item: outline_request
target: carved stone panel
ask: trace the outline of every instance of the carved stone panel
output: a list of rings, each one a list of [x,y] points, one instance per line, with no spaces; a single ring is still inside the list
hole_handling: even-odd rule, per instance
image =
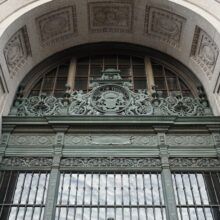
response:
[[[171,158],[170,160],[169,158],[170,167],[173,168],[220,168],[220,160],[215,158]]]
[[[157,140],[156,136],[140,136],[120,135],[82,135],[76,134],[78,135],[66,135],[65,138],[65,146],[81,146],[100,145],[124,145],[143,146],[157,146]]]
[[[31,136],[25,135],[11,135],[9,141],[8,145],[38,145],[43,146],[41,145],[48,146],[53,145],[54,143],[54,136],[42,136],[44,135],[39,136],[35,135],[37,136],[29,135]]]
[[[52,158],[34,157],[8,157],[4,158],[1,164],[1,165],[9,167],[44,167],[51,166],[52,164]]]
[[[28,56],[32,55],[31,54],[31,50],[28,35],[27,31],[26,26],[25,26],[20,29],[11,37],[7,43],[4,48],[4,54],[6,62],[11,78],[15,75],[18,70],[22,68],[27,60]]]
[[[167,135],[167,144],[170,146],[204,146],[214,146],[214,145],[213,141],[212,136],[204,135],[171,135]]]
[[[179,47],[180,42],[181,38],[181,35],[184,23],[185,23],[186,19],[176,14],[163,9],[156,8],[151,6],[147,6],[146,8],[145,23],[145,33],[150,37],[167,43],[174,47]]]
[[[192,46],[191,53],[191,58],[199,65],[210,80],[211,80],[212,76],[212,72],[214,71],[219,53],[219,49],[215,42],[214,41],[207,33],[197,26],[195,30]]]
[[[122,157],[118,158],[114,157],[115,158],[105,157],[102,157],[98,158],[65,158],[61,159],[60,167],[64,167],[81,168],[92,168],[90,169],[97,168],[142,168],[155,167],[159,167],[161,166],[161,162],[159,158],[128,158]]]
[[[112,2],[96,2],[88,3],[89,19],[89,31],[92,32],[132,32],[133,20],[133,5],[131,1],[120,2],[114,1],[110,1]]]
[[[66,40],[74,36],[77,32],[77,25],[76,10],[75,6],[68,6],[70,7],[65,7],[51,12],[43,15],[37,18],[36,21],[40,34],[40,39],[42,43],[43,46],[54,44],[63,40]]]

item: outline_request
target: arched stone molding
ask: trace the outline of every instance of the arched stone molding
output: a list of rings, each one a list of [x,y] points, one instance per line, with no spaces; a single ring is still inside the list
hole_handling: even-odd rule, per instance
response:
[[[216,115],[220,115],[220,81],[219,77],[220,67],[220,57],[219,53],[220,43],[220,12],[219,3],[214,0],[210,0],[208,5],[202,0],[197,1],[192,0],[180,1],[179,0],[163,1],[158,0],[150,1],[143,0],[111,1],[99,1],[95,0],[83,1],[70,1],[52,0],[32,1],[32,3],[27,5],[27,1],[23,0],[25,7],[20,6],[11,15],[7,15],[5,19],[0,23],[0,61],[3,74],[1,78],[6,81],[9,92],[2,104],[2,114],[7,115],[18,85],[28,72],[35,66],[50,56],[65,49],[79,45],[90,43],[105,42],[122,42],[136,44],[155,49],[174,57],[186,66],[191,69],[203,84],[214,112]],[[11,0],[1,3],[1,10],[4,10],[4,4],[9,4]]]

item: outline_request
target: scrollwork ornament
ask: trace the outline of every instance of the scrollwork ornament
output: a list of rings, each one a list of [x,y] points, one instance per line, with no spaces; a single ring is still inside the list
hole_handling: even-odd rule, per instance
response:
[[[2,164],[3,166],[20,167],[47,167],[52,165],[52,158],[34,157],[7,157],[2,160]]]
[[[40,116],[55,115],[59,114],[60,110],[64,107],[61,101],[61,99],[58,99],[52,96],[33,96],[29,98],[24,98],[18,107],[18,116],[26,116],[24,115],[33,116]]]
[[[175,168],[209,168],[220,168],[220,160],[215,158],[171,158],[170,160],[169,158],[170,167]]]
[[[161,163],[159,158],[126,158],[124,157],[120,158],[112,157],[114,158],[108,157],[103,157],[99,158],[63,158],[61,161],[60,165],[63,167],[67,167],[84,168],[137,168],[156,167],[160,167]]]
[[[208,115],[212,115],[211,109],[208,106],[207,100],[200,100],[199,98],[183,97],[176,95],[169,96],[165,98],[156,98],[149,95],[146,90],[131,91],[130,82],[123,79],[121,77],[118,70],[111,69],[104,71],[104,72],[101,78],[91,81],[92,90],[88,92],[78,91],[73,91],[68,98],[58,98],[43,95],[26,98],[20,98],[15,102],[16,104],[11,111],[12,115],[16,114],[18,116],[38,116],[61,115],[124,115],[129,116],[133,115],[144,116],[151,116],[153,115],[186,117]]]

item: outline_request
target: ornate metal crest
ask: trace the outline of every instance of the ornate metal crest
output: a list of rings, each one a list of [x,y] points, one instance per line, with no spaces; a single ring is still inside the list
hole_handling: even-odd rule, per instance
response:
[[[148,94],[146,90],[140,90],[135,92],[131,90],[131,83],[130,79],[122,79],[120,75],[120,71],[113,69],[107,69],[103,74],[101,78],[93,79],[90,84],[91,92],[75,91],[67,94],[67,98],[57,98],[50,96],[44,96],[24,98],[20,98],[15,101],[15,104],[11,111],[10,115],[25,116],[37,116],[60,115],[142,115],[146,116],[155,115],[168,116],[166,115],[177,116],[193,116],[212,115],[211,109],[208,106],[208,101],[197,98],[175,96],[171,96],[164,98],[153,97]]]

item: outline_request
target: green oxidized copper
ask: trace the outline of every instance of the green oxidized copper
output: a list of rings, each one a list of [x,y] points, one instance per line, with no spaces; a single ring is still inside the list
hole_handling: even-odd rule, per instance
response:
[[[119,70],[109,69],[103,72],[102,77],[91,80],[90,84],[91,92],[75,91],[71,92],[64,98],[58,98],[51,96],[47,96],[43,95],[17,99],[11,111],[10,115],[23,116],[38,116],[61,115],[123,115],[130,116],[128,115],[150,116],[154,115],[167,116],[179,116],[183,117],[188,116],[195,116],[212,115],[212,112],[208,105],[207,100],[189,97],[183,97],[178,94],[174,94],[165,98],[160,98],[156,95],[152,96],[148,94],[146,90],[139,90],[135,92],[131,90],[132,85],[130,80],[121,78]]]

